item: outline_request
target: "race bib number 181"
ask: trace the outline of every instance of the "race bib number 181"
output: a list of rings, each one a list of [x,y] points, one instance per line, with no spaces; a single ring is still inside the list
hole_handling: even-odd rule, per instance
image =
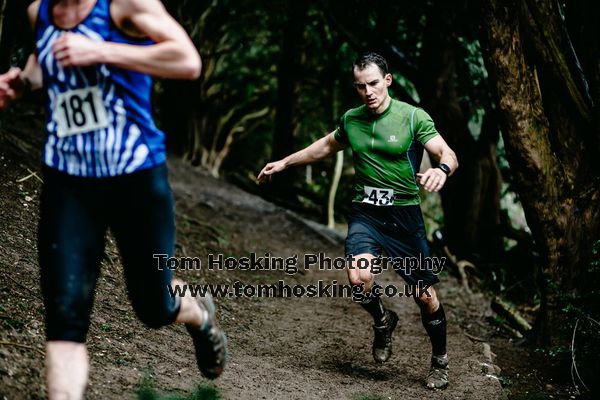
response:
[[[363,203],[366,203],[378,206],[393,206],[393,189],[384,189],[365,186],[364,189]]]
[[[54,117],[57,124],[57,137],[63,137],[106,128],[108,124],[107,114],[102,97],[102,91],[97,87],[93,87],[81,89],[70,90],[57,96],[56,101],[56,106],[54,110]]]

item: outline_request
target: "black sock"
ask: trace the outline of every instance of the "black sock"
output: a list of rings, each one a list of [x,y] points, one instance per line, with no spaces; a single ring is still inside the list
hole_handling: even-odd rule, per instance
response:
[[[441,302],[438,309],[433,314],[427,314],[425,307],[421,307],[421,319],[427,333],[430,338],[432,345],[432,353],[436,356],[441,356],[446,354],[446,327],[447,325],[444,310]]]
[[[361,307],[367,311],[373,318],[375,325],[381,325],[383,321],[385,314],[385,309],[379,297],[366,297],[359,303]]]

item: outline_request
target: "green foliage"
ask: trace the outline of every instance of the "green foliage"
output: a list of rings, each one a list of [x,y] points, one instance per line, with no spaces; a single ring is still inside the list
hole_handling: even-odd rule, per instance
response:
[[[219,400],[222,398],[218,390],[214,386],[198,385],[192,393],[187,395],[177,394],[159,394],[155,387],[154,382],[148,375],[140,383],[136,391],[137,399],[140,400]]]
[[[498,376],[498,380],[499,380],[503,388],[509,387],[509,386],[513,385],[513,383],[511,379],[509,377],[502,374],[499,374]]]
[[[272,112],[252,118],[259,111],[269,112],[275,102],[277,86],[275,70],[278,56],[281,21],[267,16],[282,14],[278,6],[270,3],[255,4],[244,0],[226,0],[200,3],[194,1],[168,2],[169,9],[183,24],[198,47],[203,59],[203,70],[202,81],[191,84],[179,82],[165,82],[160,103],[161,108],[160,117],[168,133],[183,133],[172,138],[174,148],[183,150],[193,162],[218,171],[220,167],[218,158],[227,155],[230,140],[238,140],[242,137],[255,133],[261,136],[272,130]],[[241,157],[249,156],[248,152],[242,152]],[[219,153],[225,148],[224,154]]]

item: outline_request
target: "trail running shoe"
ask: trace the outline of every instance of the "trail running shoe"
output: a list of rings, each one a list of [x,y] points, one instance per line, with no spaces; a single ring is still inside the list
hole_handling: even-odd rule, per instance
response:
[[[426,388],[435,389],[442,389],[448,387],[448,355],[442,356],[432,356],[431,368],[425,380]]]
[[[374,361],[382,363],[389,359],[392,353],[392,334],[398,323],[398,316],[393,310],[386,310],[382,325],[379,326],[373,325],[374,332],[373,353]]]
[[[227,360],[227,339],[225,334],[218,326],[215,315],[216,307],[210,294],[207,294],[203,297],[198,295],[196,299],[200,307],[208,318],[208,323],[204,323],[202,328],[186,324],[186,328],[193,340],[197,362],[197,364],[203,376],[210,379],[215,379],[221,375],[225,367]]]

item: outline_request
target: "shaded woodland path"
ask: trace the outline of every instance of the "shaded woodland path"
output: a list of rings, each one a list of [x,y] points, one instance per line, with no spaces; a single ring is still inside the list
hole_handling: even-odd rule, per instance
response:
[[[220,321],[228,333],[230,344],[230,363],[226,373],[214,384],[224,399],[357,399],[363,397],[391,399],[498,399],[506,396],[497,378],[488,374],[482,363],[489,363],[480,341],[473,341],[465,335],[465,329],[475,334],[485,328],[484,318],[489,314],[488,301],[480,295],[464,295],[455,279],[443,272],[439,293],[445,303],[449,321],[448,342],[451,359],[451,386],[443,391],[431,392],[423,387],[422,380],[428,369],[430,347],[419,319],[418,309],[411,299],[384,300],[400,315],[400,325],[394,336],[394,355],[385,365],[376,365],[371,356],[372,329],[367,314],[347,298],[257,298],[217,299]],[[195,256],[205,260],[208,253],[239,257],[252,253],[288,256],[322,252],[331,257],[343,256],[343,245],[326,239],[288,212],[222,181],[216,180],[175,160],[171,160],[171,183],[177,202],[179,255]],[[0,225],[4,228],[0,240],[0,314],[2,321],[0,340],[12,343],[0,345],[0,399],[43,398],[43,307],[40,296],[35,245],[39,182],[33,177],[21,183],[15,181],[28,175],[26,166],[14,164],[11,159],[1,158]],[[207,383],[196,370],[192,345],[184,329],[179,326],[152,331],[143,327],[136,319],[127,300],[121,277],[120,262],[113,242],[109,239],[95,303],[92,327],[88,338],[92,364],[88,399],[135,398],[136,388],[144,378],[152,380],[157,388],[163,393],[190,393],[196,385]],[[290,276],[280,271],[188,271],[179,275],[190,282],[229,283],[239,280],[248,283],[274,283],[281,279],[290,284],[316,284],[318,280],[346,282],[345,272],[311,270]],[[404,284],[393,272],[387,271],[377,279],[381,283]]]

